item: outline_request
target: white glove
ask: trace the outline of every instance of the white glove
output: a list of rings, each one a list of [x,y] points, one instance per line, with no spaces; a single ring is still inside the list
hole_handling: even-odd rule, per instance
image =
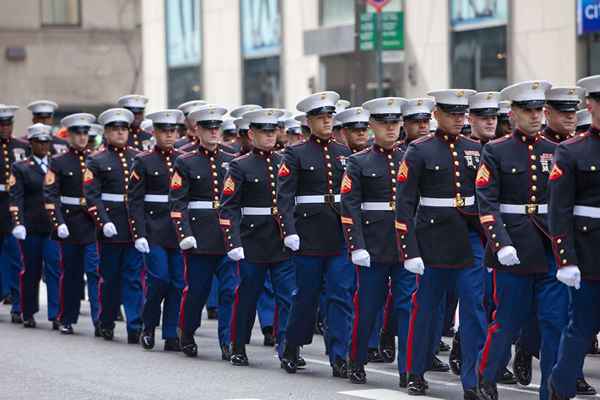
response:
[[[424,265],[423,259],[420,257],[416,257],[414,258],[408,259],[404,261],[404,268],[410,272],[416,274],[423,275],[424,273],[425,266]]]
[[[292,234],[294,235],[289,235],[284,238],[284,245],[293,251],[298,251],[300,247],[300,239],[298,235],[296,234]]]
[[[103,233],[105,237],[110,238],[116,235],[117,235],[117,230],[115,226],[112,222],[108,222],[110,223],[105,223],[103,226]]]
[[[69,237],[70,235],[69,229],[68,228],[66,224],[62,224],[58,226],[57,230],[57,234],[60,239],[65,239]]]
[[[370,267],[370,255],[367,250],[363,249],[360,249],[356,250],[352,250],[351,255],[352,263],[356,265],[366,267]]]
[[[185,238],[179,243],[179,247],[183,250],[186,250],[197,247],[197,243],[195,237],[191,236],[189,236]]]
[[[559,268],[556,275],[557,279],[568,286],[573,287],[576,289],[580,288],[581,277],[581,273],[579,269],[576,265],[570,265]]]
[[[239,261],[245,258],[243,247],[237,247],[227,252],[228,257],[234,261]]]
[[[21,225],[16,225],[12,231],[12,234],[16,239],[21,240],[25,240],[27,235],[27,232],[25,226]]]
[[[146,253],[146,254],[150,253],[149,245],[147,239],[145,238],[138,238],[140,239],[136,239],[134,244],[136,249],[141,253]]]
[[[505,266],[512,266],[521,263],[517,255],[517,250],[512,246],[503,246],[497,253],[497,257],[500,263]]]

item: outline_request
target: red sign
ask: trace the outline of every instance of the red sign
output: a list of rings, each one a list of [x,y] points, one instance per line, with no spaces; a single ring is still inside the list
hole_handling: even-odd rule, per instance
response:
[[[382,9],[392,0],[366,0],[366,2],[370,5],[375,8],[375,9],[378,13],[382,11]]]

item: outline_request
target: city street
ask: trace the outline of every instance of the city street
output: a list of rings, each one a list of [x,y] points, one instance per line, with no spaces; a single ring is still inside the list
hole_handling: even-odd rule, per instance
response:
[[[251,367],[235,367],[221,360],[216,337],[216,321],[204,321],[196,337],[199,347],[199,358],[191,359],[179,354],[163,352],[160,334],[157,330],[157,345],[153,351],[143,351],[140,346],[127,345],[124,323],[118,323],[114,343],[94,337],[86,303],[83,316],[76,327],[76,335],[68,337],[51,330],[51,324],[44,320],[45,310],[37,314],[38,329],[27,329],[11,323],[7,306],[0,306],[0,352],[2,359],[0,374],[1,399],[18,399],[175,399],[238,400],[325,399],[347,400],[358,399],[401,400],[411,398],[397,387],[398,379],[394,364],[370,364],[368,368],[368,383],[364,385],[352,385],[347,381],[333,378],[325,356],[322,338],[316,335],[314,345],[305,348],[302,353],[308,364],[306,369],[294,375],[288,375],[281,370],[272,350],[262,346],[262,334],[257,328],[248,351]],[[421,399],[463,399],[458,377],[448,373],[430,373],[426,376],[430,384],[429,396]],[[536,387],[500,386],[500,397],[506,399],[537,399]],[[590,383],[600,389],[600,357],[589,357],[585,371]],[[440,357],[447,361],[447,352]],[[534,382],[540,378],[536,374]]]

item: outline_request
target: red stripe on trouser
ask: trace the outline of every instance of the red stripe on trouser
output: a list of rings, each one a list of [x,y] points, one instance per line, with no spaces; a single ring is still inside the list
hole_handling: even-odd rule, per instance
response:
[[[64,261],[64,256],[63,245],[59,241],[59,267],[61,272],[59,280],[59,304],[60,306],[58,316],[56,317],[57,321],[62,321],[64,314],[64,278],[65,274]]]
[[[103,280],[102,275],[100,269],[100,260],[102,249],[100,242],[96,242],[97,256],[98,254],[99,260],[98,265],[96,269],[99,277],[98,282],[98,289],[97,287],[98,295],[98,306],[99,306],[97,318],[101,321],[101,317],[103,312],[103,303],[102,298],[103,298],[102,294]]]
[[[238,260],[236,263],[236,267],[238,279],[238,285],[235,290],[234,295],[234,302],[232,308],[232,315],[230,323],[230,334],[231,342],[236,348],[237,340],[237,332],[238,330],[237,321],[239,302],[239,288],[241,284],[240,271],[240,263]]]
[[[21,270],[19,274],[19,294],[21,310],[21,314],[24,319],[23,310],[25,309],[24,304],[25,304],[24,299],[24,277],[26,269],[25,257],[21,241],[17,240],[20,255],[21,263]]]
[[[489,350],[491,345],[492,337],[500,328],[500,325],[495,321],[496,317],[496,312],[494,310],[492,320],[494,321],[488,329],[488,333],[481,357],[479,368],[479,374],[483,375],[487,366],[489,354]],[[496,288],[497,288],[496,279],[496,272],[494,269],[493,274],[493,285],[494,289],[493,294],[493,298],[496,305],[496,311],[499,304]]]
[[[419,307],[417,300],[417,295],[419,288],[419,281],[420,275],[416,275],[416,289],[412,296],[412,303],[410,320],[409,325],[409,332],[407,340],[406,361],[406,368],[408,373],[412,372],[413,350],[413,340],[414,336],[415,322]]]
[[[273,328],[273,335],[276,339],[279,331],[278,327],[279,325],[279,306],[277,302],[276,301],[274,309]]]
[[[188,268],[188,256],[184,251],[183,255],[184,269],[184,280],[186,285],[182,293],[182,299],[180,304],[179,327],[183,334],[184,333],[185,319],[185,306],[189,289]]]
[[[360,318],[360,314],[359,309],[360,305],[359,300],[359,296],[360,284],[358,267],[355,267],[356,273],[356,290],[353,297],[354,313],[354,317],[352,334],[350,360],[354,361],[357,359],[358,347],[358,334]]]
[[[383,332],[388,332],[390,320],[391,320],[392,312],[392,307],[393,299],[391,289],[391,283],[389,283],[388,286],[388,293],[386,299],[386,301],[384,307],[384,311],[382,329]]]

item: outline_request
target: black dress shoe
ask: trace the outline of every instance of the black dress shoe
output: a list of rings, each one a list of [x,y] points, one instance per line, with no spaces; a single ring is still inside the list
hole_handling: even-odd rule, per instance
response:
[[[425,395],[427,388],[424,378],[421,376],[410,374],[408,378],[407,391],[408,395]]]
[[[141,332],[137,331],[131,331],[133,332],[128,332],[128,338],[127,343],[130,344],[139,344],[140,342],[140,340]]]
[[[431,364],[431,366],[428,370],[428,371],[437,372],[448,372],[450,369],[449,365],[444,362],[436,356],[433,356]]]
[[[24,327],[27,328],[35,328],[36,326],[36,322],[34,318],[35,317],[31,317],[27,319],[24,319],[23,324]]]
[[[285,370],[287,373],[292,374],[297,372],[298,367],[297,362],[299,351],[299,347],[288,346],[286,345],[280,364],[281,368]]]
[[[452,348],[449,355],[449,365],[451,369],[453,374],[460,376],[461,372],[461,350],[460,339],[458,335],[455,335],[452,342]]]
[[[306,362],[304,358],[300,355],[300,347],[297,348],[296,360],[296,364],[298,369],[302,369],[306,367]]]
[[[524,386],[530,385],[532,378],[532,355],[527,353],[518,346],[516,346],[514,359],[513,364],[513,372],[515,376],[518,383]]]
[[[124,317],[121,307],[119,307],[118,313],[116,319],[116,321],[122,322],[124,321]]]
[[[196,357],[198,353],[198,348],[195,342],[193,335],[182,335],[180,338],[180,343],[181,349],[184,354],[189,357]]]
[[[592,343],[591,347],[588,353],[591,354],[598,354],[600,353],[598,341],[597,337],[594,337]]]
[[[67,323],[60,326],[60,330],[59,328],[61,334],[70,335],[74,334],[74,330],[72,326],[72,325]]]
[[[384,363],[392,363],[395,361],[396,353],[396,340],[394,335],[386,332],[382,332],[380,336],[379,351],[382,357]]]
[[[508,385],[513,385],[517,383],[517,381],[514,375],[511,371],[506,368],[504,368],[504,369],[499,375],[497,379],[497,383]]]
[[[273,328],[271,327],[266,327],[262,329],[262,331],[264,336],[263,345],[267,347],[274,347],[276,343],[276,339],[274,335],[273,334]]]
[[[591,396],[596,395],[597,392],[595,388],[589,384],[588,384],[584,378],[578,378],[576,382],[576,394],[579,395],[587,395]]]
[[[332,376],[334,377],[341,378],[345,379],[348,378],[348,366],[346,361],[338,358],[334,362],[332,366]]]
[[[479,400],[482,398],[481,397],[477,389],[473,388],[474,389],[468,389],[464,391],[464,397],[463,395],[464,400]]]
[[[181,348],[180,346],[179,339],[177,338],[166,338],[164,344],[164,351],[171,352],[181,352]]]
[[[97,337],[102,337],[101,329],[100,326],[99,322],[96,322],[94,325],[94,336]]]
[[[350,382],[354,384],[365,384],[367,381],[366,377],[366,373],[363,366],[359,367],[355,367],[351,368],[348,372],[348,377]]]
[[[315,334],[320,335],[324,335],[325,331],[325,326],[323,322],[324,321],[321,321],[317,320],[315,324],[314,331]]]
[[[104,340],[111,341],[113,340],[114,336],[114,329],[110,328],[101,328],[101,334],[104,339]]]
[[[368,350],[368,357],[367,359],[369,363],[383,363],[383,358],[381,354],[377,348],[371,348],[369,349]]]
[[[455,336],[456,332],[456,330],[452,327],[445,331],[444,331],[442,335],[443,337],[452,338]]]
[[[232,352],[230,346],[226,344],[225,344],[221,346],[221,359],[224,361],[230,361],[232,356]]]
[[[207,318],[210,320],[217,320],[218,318],[218,312],[216,308],[207,308]]]
[[[236,348],[232,351],[230,359],[231,364],[234,366],[247,366],[249,365],[249,361],[245,350],[245,346],[240,348]]]
[[[483,400],[498,400],[498,394],[497,387],[495,383],[488,382],[482,379],[481,378],[479,384],[479,388],[480,398]]]
[[[11,313],[11,323],[18,324],[19,324],[23,323],[23,319],[20,314],[21,313]]]
[[[50,321],[52,322],[52,330],[59,330],[61,325],[60,322],[55,319]]]
[[[12,305],[13,301],[12,302],[12,297],[11,295],[7,295],[3,300],[3,304],[6,305]]]
[[[150,350],[154,348],[155,344],[155,334],[154,330],[148,331],[144,330],[141,336],[141,343],[142,347],[146,350]]]
[[[451,350],[451,347],[443,341],[440,341],[438,349],[439,352],[447,352]]]
[[[407,388],[408,382],[407,374],[405,373],[400,373],[399,376],[399,387],[402,388]]]

